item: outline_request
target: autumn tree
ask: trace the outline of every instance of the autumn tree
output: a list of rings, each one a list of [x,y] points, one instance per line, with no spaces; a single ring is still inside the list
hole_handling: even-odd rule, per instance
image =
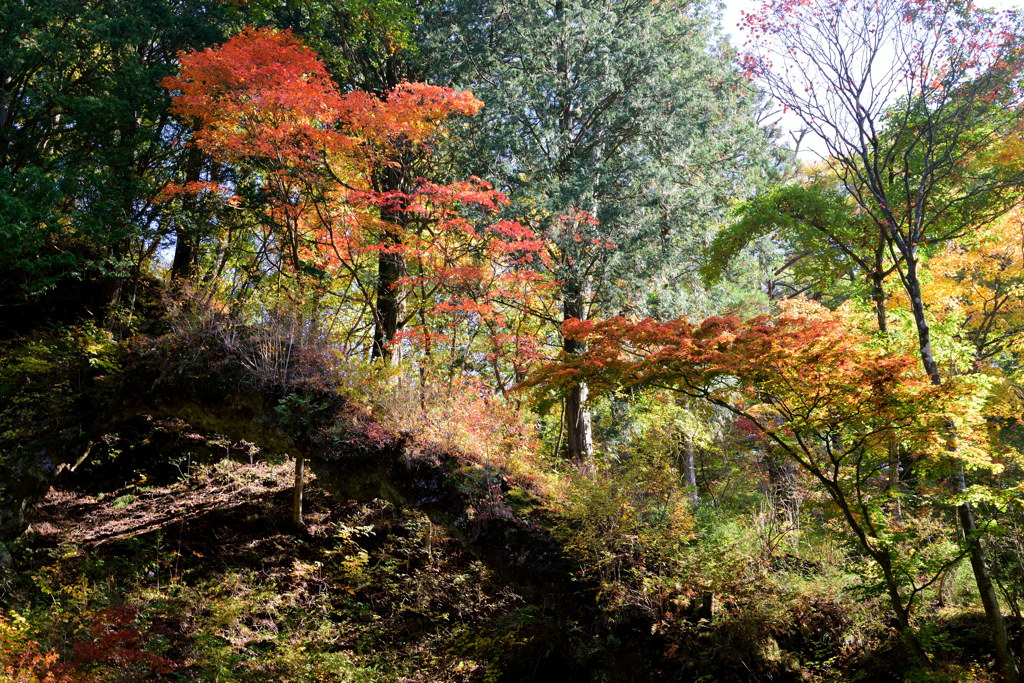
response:
[[[415,50],[413,30],[417,21],[417,10],[409,4],[390,0],[296,0],[286,3],[269,0],[255,0],[245,3],[245,15],[254,25],[271,25],[292,31],[319,56],[333,80],[342,85],[344,91],[362,91],[384,99],[401,84],[422,80],[411,67],[409,57]],[[398,347],[390,343],[410,319],[410,313],[403,304],[402,288],[398,281],[408,275],[401,249],[380,250],[377,256],[377,280],[373,285],[380,304],[374,307],[381,315],[374,320],[377,342],[373,347],[374,357],[391,359]],[[420,177],[435,177],[436,163],[421,168],[417,162],[423,159],[413,148],[402,152],[403,162],[400,166],[383,166],[375,168],[373,182],[379,192],[404,192]],[[397,212],[388,217],[390,222],[401,222],[404,214]],[[455,179],[458,174],[448,174],[445,179]]]
[[[956,244],[929,259],[925,266],[932,280],[923,293],[926,305],[938,319],[950,316],[956,317],[958,335],[971,346],[971,365],[996,366],[1012,372],[1024,333],[1024,303],[1021,296],[1024,279],[1024,217],[1022,206],[1018,206],[987,226],[979,226],[972,244]]]
[[[963,556],[950,544],[929,542],[930,529],[918,534],[911,525],[895,517],[888,485],[889,445],[894,441],[917,454],[931,468],[948,471],[959,461],[976,469],[994,468],[981,404],[975,398],[979,388],[966,378],[936,386],[920,375],[913,355],[892,355],[876,337],[861,331],[862,321],[849,312],[832,312],[811,302],[791,302],[778,317],[763,315],[748,320],[714,317],[697,324],[684,319],[665,322],[618,319],[566,322],[565,335],[588,342],[587,350],[541,368],[529,383],[549,388],[585,381],[598,393],[655,388],[670,391],[726,409],[753,429],[766,444],[783,454],[819,484],[837,509],[857,549],[873,561],[905,643],[920,662],[928,661],[913,628],[911,618],[924,590]],[[947,422],[955,423],[955,450],[950,450]],[[927,517],[927,505],[916,511],[921,519]]]
[[[413,31],[418,15],[410,4],[388,0],[301,0],[285,5],[275,2],[252,2],[272,25],[294,30],[321,57],[335,81],[346,86],[345,90],[360,91],[385,99],[403,83],[423,80],[408,59],[415,48]],[[401,281],[410,276],[409,267],[399,241],[377,253],[376,294],[372,356],[395,363],[399,347],[394,340],[417,314],[406,306]],[[437,177],[437,164],[427,163],[416,143],[397,136],[389,141],[391,160],[401,162],[375,166],[369,178],[377,193],[408,193],[421,177]],[[384,238],[395,241],[395,235],[416,230],[416,225],[404,225],[409,215],[398,205],[382,207],[387,222],[397,226],[394,233]]]
[[[538,248],[529,231],[509,221],[476,223],[468,216],[475,211],[480,219],[493,214],[505,198],[478,178],[441,184],[411,175],[411,170],[424,168],[447,118],[477,113],[481,104],[468,92],[416,83],[402,83],[382,98],[359,90],[342,95],[323,63],[290,32],[253,28],[217,47],[182,56],[182,74],[163,83],[176,93],[173,112],[195,125],[194,145],[255,180],[268,202],[257,208],[269,230],[260,250],[266,267],[295,274],[346,273],[372,314],[372,357],[397,356],[396,335],[406,322],[405,298],[417,285],[423,306],[451,305],[450,296],[459,282],[482,275],[484,270],[469,265],[467,259],[492,263],[527,261]],[[215,192],[236,205],[242,202],[231,185],[202,183],[168,188],[164,194]],[[365,268],[367,258],[396,263],[395,270],[367,282]],[[516,277],[509,267],[497,266],[499,282]],[[382,175],[394,175],[401,183],[381,182]]]
[[[934,354],[919,272],[925,242],[940,242],[963,234],[983,216],[994,217],[1012,207],[1024,181],[1019,169],[992,162],[991,153],[999,142],[1017,135],[1022,92],[1018,85],[1021,61],[1020,40],[1009,17],[979,10],[970,2],[940,2],[929,0],[857,0],[853,2],[785,0],[766,3],[745,17],[753,41],[745,62],[749,71],[827,147],[829,165],[881,233],[911,305],[923,367],[935,385],[943,382]],[[971,561],[996,645],[1001,670],[1008,681],[1018,679],[995,594],[988,579],[970,505],[957,507],[972,550]]]

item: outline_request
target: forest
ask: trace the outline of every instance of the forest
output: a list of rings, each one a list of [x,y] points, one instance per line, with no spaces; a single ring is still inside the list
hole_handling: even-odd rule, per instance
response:
[[[741,39],[727,33],[718,0],[5,0],[0,8],[0,679],[20,683],[171,681],[507,682],[512,681],[1020,681],[1024,647],[1024,15],[981,8],[970,0],[755,0],[745,6]]]

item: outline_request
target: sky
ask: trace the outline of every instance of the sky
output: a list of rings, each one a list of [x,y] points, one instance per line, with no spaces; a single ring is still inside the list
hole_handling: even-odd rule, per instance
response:
[[[746,37],[740,26],[742,11],[750,11],[760,6],[762,0],[722,0],[725,7],[722,26],[735,45],[742,49]],[[803,141],[800,152],[799,157],[807,162],[812,162],[821,158],[825,146],[819,141],[808,135]],[[975,0],[978,7],[1000,10],[1019,10],[1024,11],[1024,0]],[[790,132],[798,130],[803,127],[794,115],[790,114],[782,117],[778,122],[783,131],[783,141],[789,140]]]
[[[741,19],[741,13],[744,9],[748,11],[760,5],[760,0],[723,0],[725,7],[725,11],[723,19],[723,27],[734,39],[735,44],[742,45],[742,33],[738,30],[738,25]],[[1002,10],[1009,9],[1024,9],[1024,0],[976,0],[976,4],[980,7]]]

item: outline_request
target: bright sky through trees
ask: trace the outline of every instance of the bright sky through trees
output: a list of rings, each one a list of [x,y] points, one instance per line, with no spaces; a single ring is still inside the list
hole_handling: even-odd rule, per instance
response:
[[[742,25],[742,13],[753,11],[761,6],[761,0],[723,0],[724,7],[722,21],[723,30],[730,36],[732,41],[742,52],[748,37]],[[820,159],[824,151],[824,146],[821,140],[809,135],[803,138],[800,148],[800,157],[811,162]],[[802,128],[802,124],[793,113],[783,114],[779,112],[778,116],[779,124],[784,132],[783,140],[791,145],[793,139],[791,135]],[[1011,10],[1024,11],[1024,4],[1019,0],[976,0],[977,7],[999,10]]]
[[[739,25],[741,21],[743,11],[750,11],[760,4],[760,0],[723,0],[724,8],[722,25],[725,32],[732,36],[735,43],[740,47],[746,39],[742,29]],[[1022,3],[1017,0],[977,0],[976,4],[980,7],[1002,10],[1018,10],[1022,9]]]

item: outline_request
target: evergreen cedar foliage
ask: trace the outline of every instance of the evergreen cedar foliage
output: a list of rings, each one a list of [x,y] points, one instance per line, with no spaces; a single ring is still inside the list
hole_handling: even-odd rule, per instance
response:
[[[548,243],[550,258],[545,269],[554,280],[557,311],[541,311],[547,318],[582,319],[625,311],[675,316],[682,300],[700,300],[689,288],[664,285],[693,281],[692,263],[700,246],[701,224],[715,221],[733,198],[753,190],[774,173],[777,162],[765,132],[755,122],[755,89],[738,73],[727,49],[719,49],[707,27],[714,23],[714,2],[672,0],[664,2],[497,2],[441,3],[425,13],[426,48],[440,55],[443,78],[470,85],[486,103],[478,139],[470,143],[479,156],[465,161],[508,189],[515,215]],[[566,444],[571,457],[584,467],[593,466],[592,430],[585,383],[567,388],[564,412]],[[562,339],[567,353],[581,351],[576,340]]]
[[[1024,260],[1022,19],[959,0],[765,0],[744,15],[750,41],[739,57],[714,29],[715,4],[702,0],[466,0],[413,3],[385,0],[25,2],[0,13],[0,308],[10,320],[0,332],[0,677],[17,681],[186,680],[801,680],[1017,680],[1024,596],[1020,362]],[[775,104],[796,116],[827,151],[819,164],[800,167],[764,122]]]

